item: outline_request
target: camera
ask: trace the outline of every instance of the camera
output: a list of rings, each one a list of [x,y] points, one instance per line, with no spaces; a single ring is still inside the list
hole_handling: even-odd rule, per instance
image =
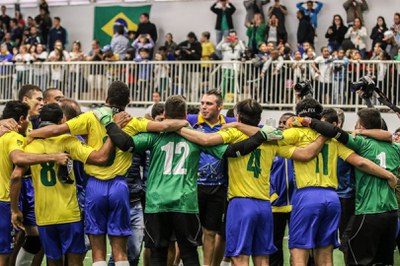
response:
[[[353,82],[351,88],[352,92],[362,91],[363,93],[362,97],[366,99],[368,99],[372,97],[374,92],[376,88],[375,82],[374,81],[371,77],[367,76],[363,76],[358,82]]]
[[[312,98],[313,90],[310,80],[304,80],[295,84],[294,88],[295,92],[296,95],[300,97],[304,97],[311,96]]]
[[[238,37],[236,36],[229,36],[226,38],[227,42],[232,42],[230,43],[235,42],[238,40]]]

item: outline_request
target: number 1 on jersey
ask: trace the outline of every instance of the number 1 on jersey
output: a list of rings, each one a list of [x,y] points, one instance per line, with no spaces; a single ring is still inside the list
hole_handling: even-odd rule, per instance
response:
[[[175,167],[173,173],[171,174],[176,175],[184,175],[188,172],[186,168],[184,168],[184,164],[189,154],[189,149],[190,149],[189,145],[185,142],[178,142],[175,146],[175,142],[170,142],[160,148],[160,149],[166,153],[165,158],[163,175],[170,175],[172,171],[173,161],[173,155],[175,154],[182,155],[180,159]]]
[[[382,168],[386,168],[386,153],[384,152],[382,152],[376,156],[376,159],[379,160],[379,164]]]

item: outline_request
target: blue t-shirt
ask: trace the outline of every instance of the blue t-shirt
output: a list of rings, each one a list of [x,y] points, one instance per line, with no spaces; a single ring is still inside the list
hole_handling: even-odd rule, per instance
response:
[[[354,197],[355,181],[354,174],[353,176],[352,170],[352,166],[340,158],[338,158],[337,169],[338,182],[337,193],[340,198],[349,198]]]

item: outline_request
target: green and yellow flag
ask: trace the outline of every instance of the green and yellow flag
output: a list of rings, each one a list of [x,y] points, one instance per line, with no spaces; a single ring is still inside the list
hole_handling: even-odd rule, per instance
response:
[[[110,44],[112,36],[114,35],[114,30],[118,25],[122,25],[125,27],[125,31],[136,31],[139,23],[139,18],[140,14],[145,13],[149,13],[151,7],[149,4],[144,6],[115,6],[95,7],[94,26],[94,39],[98,39],[101,45]]]

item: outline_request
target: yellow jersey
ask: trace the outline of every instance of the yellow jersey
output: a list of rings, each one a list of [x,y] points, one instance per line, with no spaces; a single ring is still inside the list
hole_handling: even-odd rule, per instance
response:
[[[84,135],[88,134],[88,140],[87,144],[97,150],[99,150],[108,137],[105,127],[99,122],[92,112],[87,112],[66,122],[72,135]],[[132,163],[132,153],[128,152],[124,152],[116,148],[116,150],[110,155],[109,166],[100,166],[85,164],[84,169],[87,174],[101,180],[107,180],[112,179],[117,176],[124,176]],[[123,129],[128,135],[132,136],[137,134],[140,132],[146,132],[147,126],[150,121],[144,118],[133,118]]]
[[[270,192],[270,171],[274,157],[277,153],[280,156],[290,158],[294,151],[295,147],[287,147],[280,149],[277,145],[273,145],[266,143],[265,142],[251,153],[242,157],[232,158],[228,158],[228,168],[229,182],[228,195],[229,199],[236,197],[242,197],[266,200],[270,199],[269,190]],[[234,143],[239,142],[248,138],[248,136],[235,128],[227,128],[216,133],[221,135],[225,144]]]
[[[65,184],[60,182],[57,178],[58,165],[53,162],[48,162],[30,166],[34,189],[35,211],[37,225],[44,226],[42,225],[61,224],[75,222],[81,220],[79,207],[77,197],[76,184]],[[76,138],[70,135],[60,135],[60,136],[44,139],[36,139],[25,147],[25,152],[40,154],[47,154],[63,152],[67,152],[73,160],[78,160],[85,163],[87,159],[94,149],[86,145]],[[75,179],[73,172],[69,175],[74,181]]]
[[[11,152],[16,151],[14,150],[19,150],[23,151],[25,144],[25,138],[15,131],[11,131],[7,133],[0,137],[0,170],[1,168],[0,175],[0,201],[10,202],[10,177],[14,167],[10,157]]]
[[[337,164],[338,156],[345,160],[354,152],[343,145],[334,139],[326,141],[320,153],[309,162],[304,162],[294,161],[295,176],[297,188],[312,187],[328,187],[336,189],[338,185],[337,172]],[[284,139],[277,142],[279,146],[292,145],[299,147],[304,147],[313,142],[321,135],[310,128],[292,128],[283,131]]]

